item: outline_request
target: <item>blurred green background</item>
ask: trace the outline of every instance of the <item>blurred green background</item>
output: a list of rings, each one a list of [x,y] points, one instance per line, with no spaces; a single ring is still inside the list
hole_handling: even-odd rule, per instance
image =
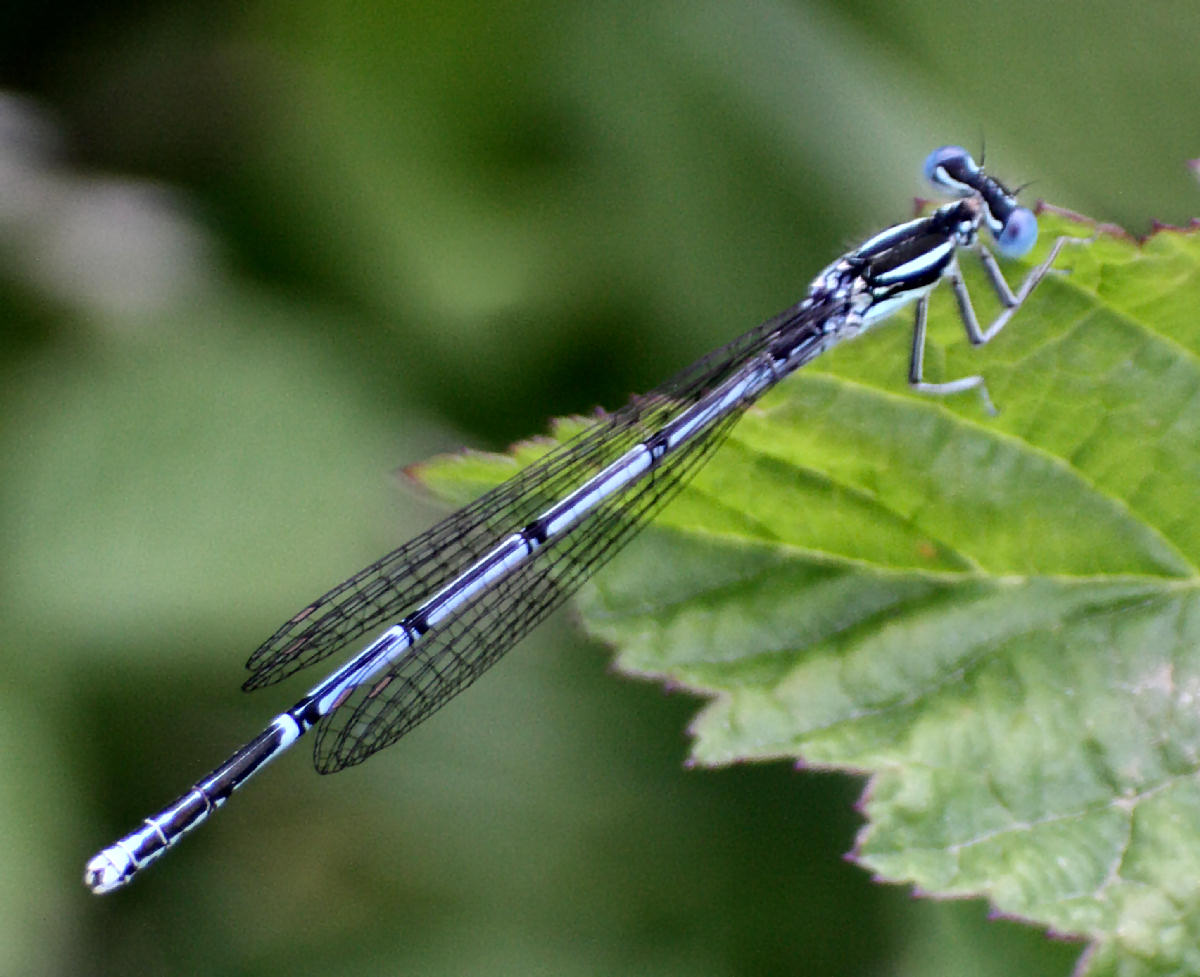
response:
[[[1200,212],[1200,189],[1185,162],[1200,153],[1196,92],[1200,5],[1185,3],[714,2],[277,2],[50,5],[10,0],[0,14],[0,598],[4,679],[0,692],[0,974],[803,974],[832,975],[1067,974],[1080,949],[1009,922],[989,921],[984,903],[935,903],[877,883],[840,857],[853,845],[859,779],[787,766],[686,771],[686,729],[695,701],[607,674],[605,649],[581,641],[561,614],[467,694],[384,755],[337,777],[317,778],[301,746],[128,891],[97,900],[79,884],[85,858],[186,788],[309,686],[306,678],[251,697],[238,692],[244,656],[300,605],[424,526],[440,511],[397,478],[397,467],[458,446],[493,448],[544,430],[549,416],[617,405],[794,300],[821,266],[857,239],[909,214],[924,154],[941,143],[987,144],[989,164],[1028,192],[1140,231]]]

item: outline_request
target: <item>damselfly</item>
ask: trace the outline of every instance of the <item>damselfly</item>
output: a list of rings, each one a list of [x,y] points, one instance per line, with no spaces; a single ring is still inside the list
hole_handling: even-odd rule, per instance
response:
[[[1030,251],[1037,237],[1037,218],[958,146],[937,149],[925,162],[925,177],[957,199],[922,217],[888,228],[828,266],[796,304],[560,446],[509,480],[306,606],[251,655],[246,689],[268,686],[320,661],[371,630],[384,628],[370,643],[171,805],[89,860],[84,881],[97,894],[120,887],[207,817],[258,770],[315,726],[314,764],[322,774],[340,770],[393,743],[476,679],[631,538],[703,462],[750,403],[825,350],[866,330],[910,302],[917,303],[908,381],[918,390],[938,396],[976,390],[987,410],[993,411],[983,379],[977,375],[936,383],[925,381],[922,368],[928,295],[942,279],[950,282],[969,341],[984,345],[1002,329],[1051,267],[1067,239],[1059,239],[1014,293],[978,233],[983,224],[1003,257],[1019,257]],[[980,327],[956,260],[960,248],[975,251],[1004,308],[987,328]]]

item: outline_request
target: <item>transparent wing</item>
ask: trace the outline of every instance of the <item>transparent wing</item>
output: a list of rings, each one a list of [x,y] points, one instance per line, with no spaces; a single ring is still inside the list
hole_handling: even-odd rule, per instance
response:
[[[358,763],[401,737],[478,678],[621,548],[680,487],[718,445],[741,414],[741,408],[716,423],[707,436],[680,448],[644,479],[602,504],[574,531],[547,544],[516,571],[479,596],[444,625],[426,632],[374,685],[359,687],[332,713],[319,724],[314,745],[314,766],[324,774]]]
[[[403,618],[494,547],[501,539],[524,526],[565,494],[663,426],[768,344],[778,332],[800,328],[819,311],[796,306],[760,325],[702,359],[666,383],[601,420],[494,489],[324,594],[287,621],[250,656],[246,667],[253,673],[242,686],[248,690],[268,686],[324,659],[360,636]],[[526,598],[531,614],[552,595],[537,588],[550,587],[555,598],[536,619],[561,600],[558,594],[570,577],[567,568],[594,549],[593,570],[605,548],[616,549],[624,535],[605,541],[590,526],[598,525],[615,532],[604,520],[619,519],[612,507],[632,503],[628,493],[598,510],[586,531],[579,530],[545,551],[532,565],[495,591],[506,594],[519,590],[529,573],[547,575],[532,582]],[[681,457],[668,462],[637,490],[649,493],[643,501],[658,503],[666,483],[678,488],[687,449],[681,449]],[[547,568],[559,546],[571,549],[563,568]],[[420,643],[427,655],[445,643],[441,637],[431,643],[427,638]],[[626,513],[627,533],[638,521]],[[500,612],[490,604],[484,615]]]

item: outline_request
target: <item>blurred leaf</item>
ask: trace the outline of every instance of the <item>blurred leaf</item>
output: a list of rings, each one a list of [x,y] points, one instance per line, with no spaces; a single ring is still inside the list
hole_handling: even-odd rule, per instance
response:
[[[936,401],[906,391],[901,381],[909,336],[903,327],[840,349],[766,397],[737,427],[728,444],[642,537],[582,593],[584,627],[615,646],[623,671],[659,677],[712,698],[693,725],[695,760],[710,765],[783,757],[872,774],[856,858],[880,877],[938,895],[986,896],[998,911],[1094,941],[1096,973],[1200,973],[1200,604],[1196,591],[1200,528],[1192,502],[1200,476],[1200,319],[1200,236],[1162,230],[1142,244],[1114,232],[1067,251],[1012,326],[982,353],[966,346],[948,295],[935,295],[927,373],[952,377],[983,369],[1001,415],[988,420],[972,396]],[[471,454],[425,465],[421,476],[439,493],[461,499],[512,474],[513,459]],[[1041,254],[1058,233],[1080,235],[1080,224],[1045,213]],[[533,442],[514,452],[522,465],[546,447]]]
[[[378,460],[399,449],[391,424],[344,375],[344,368],[328,346],[269,326],[325,321],[303,308],[228,289],[221,298],[157,314],[155,330],[91,347],[66,342],[6,373],[0,399],[6,423],[0,434],[6,477],[0,481],[0,522],[9,562],[0,572],[0,595],[12,615],[8,633],[33,642],[56,641],[59,655],[74,653],[86,662],[96,655],[90,641],[110,638],[125,655],[161,661],[161,635],[179,630],[181,618],[262,628],[258,601],[286,608],[298,589],[319,587],[323,559],[329,576],[366,558],[386,540],[398,518],[391,479]],[[404,435],[414,452],[427,443],[414,410]],[[196,660],[215,661],[209,637],[189,646]],[[185,642],[172,641],[173,654],[183,656]],[[153,636],[141,642],[130,637],[143,631]],[[351,511],[359,532],[347,531]]]

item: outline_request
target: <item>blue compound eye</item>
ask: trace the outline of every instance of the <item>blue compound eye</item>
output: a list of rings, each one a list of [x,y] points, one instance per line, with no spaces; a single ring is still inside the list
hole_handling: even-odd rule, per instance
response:
[[[961,178],[978,172],[978,167],[968,152],[960,146],[943,146],[933,151],[926,159],[923,172],[926,180],[939,187],[961,194],[971,193],[971,187]]]
[[[1036,242],[1038,234],[1037,218],[1028,208],[1017,207],[1009,216],[996,240],[997,250],[1005,257],[1014,258],[1023,256],[1030,251]]]

